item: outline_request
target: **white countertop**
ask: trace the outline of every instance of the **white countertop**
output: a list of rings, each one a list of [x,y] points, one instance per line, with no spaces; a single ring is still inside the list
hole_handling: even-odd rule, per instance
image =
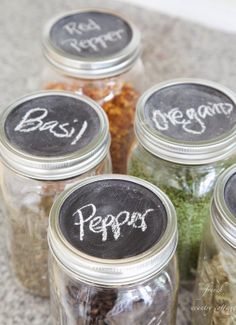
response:
[[[209,27],[223,30],[236,33],[236,0],[147,0],[122,0],[122,1],[142,6],[148,9],[148,8],[157,10],[160,12],[165,13],[169,15],[182,18],[202,24]]]

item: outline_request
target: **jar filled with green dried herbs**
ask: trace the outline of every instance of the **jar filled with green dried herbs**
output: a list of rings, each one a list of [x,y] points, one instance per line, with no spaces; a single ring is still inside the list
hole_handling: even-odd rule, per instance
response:
[[[49,293],[47,265],[48,254],[47,233],[49,211],[56,196],[66,188],[89,176],[111,172],[111,165],[109,153],[110,139],[108,121],[104,111],[94,102],[86,97],[64,92],[49,92],[43,91],[20,99],[8,107],[1,116],[0,133],[0,146],[2,166],[1,188],[3,200],[5,216],[8,227],[8,241],[14,274],[22,286],[32,293],[46,297]]]
[[[67,12],[53,18],[45,27],[43,38],[43,52],[47,62],[41,78],[41,88],[53,90],[65,90],[88,96],[100,104],[108,116],[112,141],[110,149],[114,173],[127,174],[127,157],[134,140],[133,126],[136,102],[145,85],[145,73],[141,58],[140,33],[134,24],[118,14],[104,9],[94,9],[88,8],[71,12]]]
[[[212,192],[218,175],[236,160],[236,104],[236,99],[233,92],[215,83],[201,80],[190,79],[184,80],[183,79],[163,83],[154,87],[146,92],[138,102],[135,125],[137,143],[134,147],[129,158],[128,169],[129,174],[148,180],[161,188],[171,199],[176,209],[179,229],[179,237],[178,252],[181,280],[183,285],[190,288],[195,277],[200,243],[204,223],[207,218]]]
[[[111,325],[115,324],[144,325],[156,324],[171,325],[175,324],[178,283],[178,272],[175,253],[177,242],[177,224],[175,210],[167,196],[156,187],[149,183],[134,177],[113,175],[102,175],[85,180],[60,195],[53,205],[50,215],[48,240],[50,249],[49,266],[52,314],[53,324],[58,325]]]
[[[193,324],[216,325],[231,325],[236,324],[236,164],[223,173],[218,180],[214,192],[210,213],[210,219],[204,232],[199,259],[197,278],[192,308]]]

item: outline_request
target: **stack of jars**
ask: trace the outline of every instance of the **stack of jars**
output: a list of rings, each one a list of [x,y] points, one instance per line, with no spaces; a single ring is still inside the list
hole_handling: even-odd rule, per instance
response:
[[[235,183],[236,167],[223,174],[215,186],[218,176],[229,166],[236,162],[236,98],[233,92],[215,83],[196,79],[181,79],[163,83],[148,90],[137,100],[143,91],[145,78],[140,57],[140,35],[136,27],[122,17],[108,11],[87,9],[56,17],[45,27],[43,47],[45,56],[49,64],[43,74],[41,90],[12,103],[2,114],[0,122],[0,147],[2,166],[1,191],[8,229],[9,249],[14,273],[20,284],[31,293],[47,297],[50,289],[52,318],[55,325],[134,325],[175,324],[179,276],[184,289],[192,289],[197,275],[193,312],[195,324],[234,324],[232,311],[234,299],[233,285],[236,279],[233,263],[236,226]],[[202,246],[198,273],[197,264],[202,233],[205,223],[212,237],[207,236]],[[227,312],[217,310],[223,301],[227,306]],[[210,305],[207,313],[199,311],[204,304]],[[214,200],[211,206],[211,197],[215,187]],[[226,293],[222,299],[221,290]]]
[[[97,10],[85,10],[67,14],[55,19],[46,27],[44,37],[44,53],[50,65],[44,72],[41,85],[41,91],[22,98],[9,106],[2,115],[0,129],[0,145],[2,165],[1,189],[8,228],[9,249],[11,254],[12,268],[19,283],[31,293],[45,297],[49,296],[49,281],[51,294],[52,316],[54,324],[68,325],[83,324],[150,324],[154,322],[175,323],[178,282],[178,273],[176,257],[177,225],[175,210],[169,199],[156,187],[142,180],[122,175],[118,176],[112,175],[111,159],[114,173],[127,174],[127,157],[134,140],[133,126],[136,102],[143,88],[144,78],[140,56],[140,35],[135,26],[116,14]],[[48,217],[50,213],[50,223],[47,242]],[[48,273],[48,246],[50,252]]]

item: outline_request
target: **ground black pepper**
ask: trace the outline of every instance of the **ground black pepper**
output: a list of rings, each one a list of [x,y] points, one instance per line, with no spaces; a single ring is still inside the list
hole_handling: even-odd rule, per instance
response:
[[[176,306],[177,293],[172,293],[172,286],[167,275],[168,271],[162,273],[154,280],[150,280],[137,286],[121,287],[120,288],[98,287],[84,284],[78,281],[74,281],[68,278],[66,288],[66,299],[63,304],[65,309],[69,311],[71,319],[76,319],[76,325],[116,325],[120,324],[139,325],[145,325],[155,321],[157,324],[174,325],[176,316],[173,310]],[[63,325],[70,325],[72,324],[68,318]],[[168,311],[165,307],[169,306]]]
[[[150,184],[129,176],[111,174],[87,179],[62,194],[55,202],[51,210],[50,215],[48,238],[50,249],[49,262],[51,296],[54,324],[67,325],[116,325],[120,324],[139,325],[157,324],[170,325],[175,325],[177,292],[179,283],[177,264],[175,252],[177,241],[177,225],[174,207],[164,194]]]

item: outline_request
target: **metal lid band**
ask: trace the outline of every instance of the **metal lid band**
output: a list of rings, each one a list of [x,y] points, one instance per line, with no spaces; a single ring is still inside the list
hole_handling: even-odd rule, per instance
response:
[[[86,96],[82,96],[68,92],[60,91],[41,91],[23,97],[13,103],[6,109],[2,115],[0,123],[0,148],[1,158],[4,164],[18,173],[34,179],[49,180],[55,180],[66,179],[81,175],[96,167],[99,163],[103,161],[109,151],[111,139],[110,138],[108,118],[102,108],[95,102]],[[9,141],[5,133],[5,122],[9,113],[19,105],[31,99],[47,96],[54,96],[65,96],[74,98],[89,104],[94,109],[100,120],[100,128],[98,136],[90,143],[86,147],[72,153],[64,155],[52,157],[41,157],[29,154],[22,151],[12,144]]]
[[[233,215],[227,206],[225,200],[225,187],[228,181],[236,172],[236,165],[233,165],[222,173],[218,179],[216,185],[214,192],[212,204],[211,209],[211,219],[214,227],[220,236],[230,245],[236,248],[236,216]]]
[[[73,77],[84,79],[101,79],[116,76],[130,70],[135,64],[141,53],[140,40],[141,38],[140,33],[136,26],[116,13],[106,10],[89,8],[84,10],[75,11],[60,15],[52,19],[46,26],[43,33],[43,52],[46,58],[55,69],[61,73]],[[132,31],[132,38],[129,44],[122,50],[113,55],[108,56],[101,59],[81,58],[75,58],[70,55],[60,51],[54,47],[50,39],[50,31],[54,24],[62,18],[71,15],[81,13],[92,12],[94,11],[113,15],[120,18],[129,25]]]
[[[165,160],[181,164],[192,165],[198,165],[212,163],[229,157],[234,153],[236,153],[236,126],[229,132],[220,137],[215,140],[205,141],[193,143],[176,140],[159,133],[149,127],[145,121],[144,112],[144,108],[145,104],[152,94],[166,87],[177,85],[192,84],[207,86],[220,91],[226,95],[236,104],[236,96],[234,92],[216,83],[199,79],[177,79],[158,84],[145,92],[138,101],[135,122],[135,133],[139,143],[151,153]]]
[[[93,177],[83,181],[69,189],[60,195],[53,205],[50,215],[48,238],[50,249],[62,267],[75,277],[87,282],[91,282],[102,285],[116,285],[131,284],[146,279],[162,270],[173,256],[176,250],[177,242],[177,222],[175,210],[172,204],[166,195],[156,187],[148,182],[142,180],[132,176],[116,175],[102,175]],[[61,207],[67,198],[76,190],[87,184],[99,181],[105,179],[121,179],[142,185],[155,193],[165,206],[168,220],[166,229],[159,242],[143,253],[136,256],[117,260],[97,258],[86,254],[73,247],[64,237],[59,227],[59,215]]]

